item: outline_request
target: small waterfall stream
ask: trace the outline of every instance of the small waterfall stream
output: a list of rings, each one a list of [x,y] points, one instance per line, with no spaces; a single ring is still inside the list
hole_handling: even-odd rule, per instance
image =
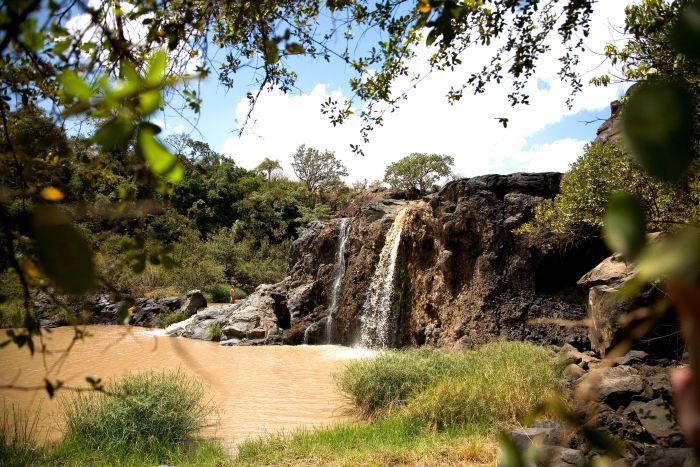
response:
[[[396,263],[403,229],[407,215],[407,207],[403,207],[396,216],[392,225],[387,233],[385,243],[380,254],[378,263],[370,284],[366,300],[363,306],[361,317],[361,345],[365,347],[388,347],[392,345],[396,321],[393,316],[392,309]]]
[[[340,304],[342,285],[342,281],[345,274],[346,265],[345,256],[346,245],[349,235],[351,222],[351,218],[342,218],[339,223],[338,246],[336,256],[336,263],[331,293],[331,303],[326,321],[327,343],[332,344],[334,319],[338,312]]]

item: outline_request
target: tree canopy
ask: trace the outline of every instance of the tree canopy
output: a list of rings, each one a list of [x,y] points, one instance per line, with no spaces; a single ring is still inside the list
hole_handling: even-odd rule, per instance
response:
[[[348,175],[347,170],[340,160],[336,158],[334,152],[326,150],[322,151],[311,147],[307,148],[305,145],[301,145],[292,156],[293,160],[291,164],[295,174],[305,185],[310,192],[314,192],[318,190],[331,188],[339,183],[343,177]]]
[[[413,153],[389,165],[385,171],[384,181],[390,185],[394,190],[407,190],[416,189],[423,194],[430,189],[440,178],[449,176],[455,160],[450,156],[433,154]]]

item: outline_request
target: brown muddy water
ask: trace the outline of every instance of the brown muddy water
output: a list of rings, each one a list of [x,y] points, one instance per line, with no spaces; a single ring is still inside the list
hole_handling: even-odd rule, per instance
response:
[[[301,427],[312,428],[349,420],[348,403],[337,390],[332,375],[342,369],[345,363],[352,359],[371,356],[369,351],[336,346],[290,346],[224,347],[217,343],[162,336],[159,331],[115,326],[82,326],[91,336],[76,342],[69,353],[64,352],[75,334],[72,327],[57,328],[45,337],[45,342],[50,353],[30,355],[26,348],[19,349],[13,345],[0,349],[0,386],[11,385],[27,387],[43,385],[44,378],[63,380],[67,386],[86,386],[85,376],[106,380],[135,372],[154,370],[158,371],[179,369],[193,375],[211,389],[209,393],[218,409],[218,423],[203,435],[219,438],[230,449],[244,440],[271,433],[288,432]],[[62,423],[58,401],[49,399],[45,390],[24,391],[0,389],[0,409],[5,410],[13,404],[39,415],[37,437],[50,441],[60,437]],[[58,398],[72,396],[68,391],[61,391]]]

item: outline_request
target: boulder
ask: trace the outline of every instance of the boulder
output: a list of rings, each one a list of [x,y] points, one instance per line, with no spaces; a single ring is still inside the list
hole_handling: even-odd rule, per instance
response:
[[[598,378],[597,385],[597,393],[599,400],[613,408],[616,408],[630,400],[635,396],[643,396],[648,388],[646,383],[637,370],[629,366],[618,366],[611,368],[607,368],[601,371],[597,371],[588,377],[593,379]]]
[[[192,290],[186,293],[186,298],[181,308],[182,311],[189,317],[196,313],[199,309],[207,307],[207,303],[206,299],[200,290]]]
[[[618,284],[630,278],[634,271],[632,265],[628,263],[619,255],[614,255],[605,259],[594,268],[588,272],[577,281],[578,285],[588,288],[600,285]]]
[[[589,291],[587,309],[588,317],[590,321],[589,332],[589,336],[592,348],[599,353],[603,355],[617,343],[619,339],[619,333],[621,329],[620,318],[633,308],[633,302],[629,300],[621,300],[618,294],[619,288],[606,285],[593,286]]]

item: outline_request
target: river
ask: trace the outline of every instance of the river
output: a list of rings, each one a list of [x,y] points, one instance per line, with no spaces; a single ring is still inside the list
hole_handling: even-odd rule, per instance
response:
[[[219,415],[218,424],[203,435],[217,437],[230,449],[244,440],[275,432],[287,432],[300,427],[316,427],[349,420],[346,402],[335,386],[332,375],[342,369],[347,360],[372,355],[369,351],[337,346],[287,346],[223,347],[217,343],[162,336],[157,331],[116,326],[83,326],[90,336],[76,342],[68,354],[64,352],[75,334],[72,327],[56,328],[44,338],[49,353],[31,356],[26,348],[19,349],[13,345],[0,349],[0,385],[33,386],[42,385],[45,375],[51,380],[60,379],[70,386],[85,386],[85,376],[99,377],[105,380],[134,372],[153,370],[181,370],[192,374],[208,386]],[[45,390],[27,391],[0,389],[0,397],[6,411],[10,402],[39,415],[38,437],[51,441],[60,437],[62,423],[58,401],[49,399]],[[58,392],[59,397],[71,397],[71,392]]]

